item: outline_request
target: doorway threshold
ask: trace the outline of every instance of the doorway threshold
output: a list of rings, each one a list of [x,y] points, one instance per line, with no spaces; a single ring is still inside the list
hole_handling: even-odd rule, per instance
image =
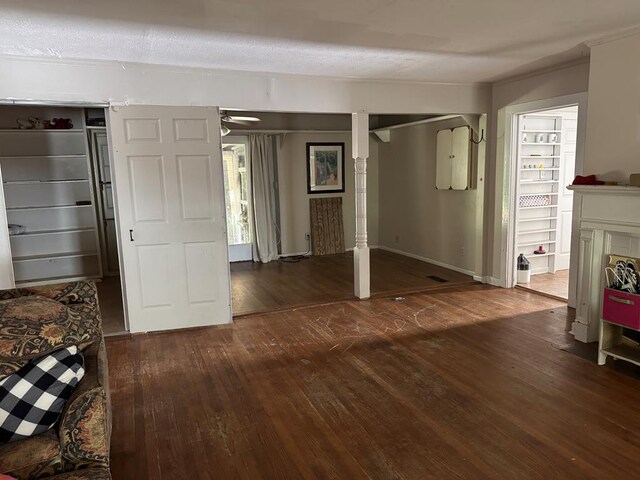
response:
[[[557,300],[563,302],[567,303],[569,299],[549,293],[534,289],[533,288],[518,284],[515,288],[523,290],[528,292],[533,293],[549,298]]]

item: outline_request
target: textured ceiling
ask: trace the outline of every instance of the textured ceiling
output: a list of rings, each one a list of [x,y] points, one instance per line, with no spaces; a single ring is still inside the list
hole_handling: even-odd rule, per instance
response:
[[[302,0],[154,0],[87,0],[79,1],[3,0],[0,6],[0,55],[39,56],[75,59],[95,59],[264,72],[362,78],[466,83],[491,81],[511,75],[589,55],[584,42],[640,25],[640,2],[636,0],[530,0],[328,0],[311,2]]]

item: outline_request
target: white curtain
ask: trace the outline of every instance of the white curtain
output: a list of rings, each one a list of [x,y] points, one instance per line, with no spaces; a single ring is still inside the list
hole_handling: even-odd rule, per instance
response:
[[[278,258],[277,247],[274,189],[273,184],[274,180],[273,157],[273,137],[265,134],[249,134],[251,168],[254,228],[253,257],[255,261],[267,263]]]

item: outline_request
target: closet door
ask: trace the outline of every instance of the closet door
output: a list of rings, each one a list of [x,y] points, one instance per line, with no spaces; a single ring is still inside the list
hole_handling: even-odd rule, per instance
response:
[[[469,127],[459,127],[452,130],[451,147],[451,188],[454,190],[465,190],[469,187],[470,145],[470,131]]]
[[[227,323],[231,321],[229,264],[227,251],[219,114],[216,108],[190,107],[112,107],[109,112],[116,207],[120,235],[130,332],[161,330]]]
[[[450,189],[451,185],[452,161],[452,154],[451,150],[452,140],[452,131],[449,129],[437,131],[436,143],[437,147],[436,160],[436,189]]]

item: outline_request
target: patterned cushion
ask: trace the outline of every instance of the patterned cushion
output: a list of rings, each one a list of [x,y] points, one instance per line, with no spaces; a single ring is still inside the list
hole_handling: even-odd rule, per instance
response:
[[[77,471],[66,473],[52,477],[47,477],[47,480],[111,480],[111,476],[109,470],[100,468],[91,468],[89,469],[79,470]]]
[[[72,282],[30,287],[24,287],[15,289],[0,291],[0,300],[4,300],[27,296],[40,296],[54,300],[66,305],[87,304],[97,309],[98,304],[97,295],[97,288],[94,281],[83,281],[79,282]]]
[[[23,440],[4,444],[0,444],[0,471],[11,475],[17,478],[34,478],[44,470],[50,474],[60,472],[62,467],[60,452],[60,444],[54,428],[43,434]]]
[[[71,345],[84,346],[100,336],[99,320],[91,322],[91,316],[87,317],[87,311],[97,317],[97,311],[88,306],[78,305],[65,306],[58,301],[37,295],[14,298],[0,301],[0,380],[12,374],[27,364],[30,360]]]
[[[76,345],[57,351],[31,362],[17,372],[0,381],[0,442],[7,442],[19,440],[45,432],[50,429],[57,423],[64,406],[78,383],[84,375],[83,358]]]

